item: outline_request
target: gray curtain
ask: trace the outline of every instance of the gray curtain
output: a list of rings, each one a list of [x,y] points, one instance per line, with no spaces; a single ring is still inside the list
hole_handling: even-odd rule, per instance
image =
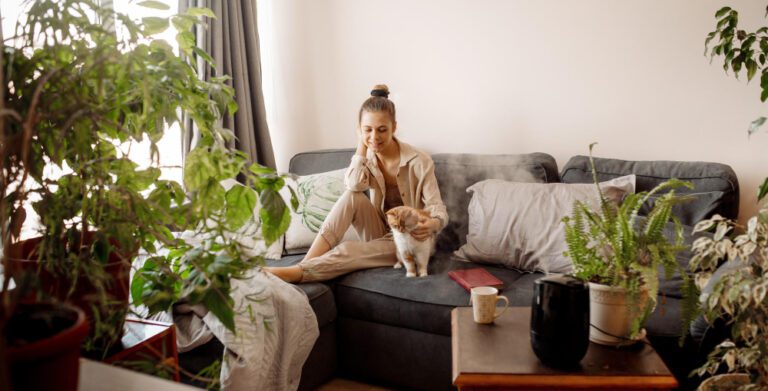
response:
[[[274,154],[267,124],[261,84],[261,66],[256,4],[256,0],[179,0],[179,12],[183,12],[190,7],[205,7],[211,9],[218,18],[214,19],[205,18],[209,28],[197,27],[196,32],[198,45],[211,55],[217,68],[208,67],[201,59],[197,59],[198,69],[206,80],[216,76],[228,75],[232,78],[228,83],[234,88],[236,102],[239,108],[234,117],[225,117],[223,126],[232,130],[237,138],[233,146],[249,155],[251,161],[276,169]],[[183,142],[184,155],[189,151],[195,139],[195,134],[185,134]]]

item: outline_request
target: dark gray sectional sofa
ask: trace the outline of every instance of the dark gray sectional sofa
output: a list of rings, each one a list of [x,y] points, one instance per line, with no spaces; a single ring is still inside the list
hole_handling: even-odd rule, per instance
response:
[[[355,272],[326,283],[308,283],[299,285],[307,294],[318,319],[321,334],[304,368],[300,390],[312,390],[334,376],[346,376],[383,384],[399,389],[446,390],[452,388],[451,367],[451,331],[450,313],[453,308],[468,305],[468,293],[447,276],[449,270],[483,267],[506,283],[503,292],[513,306],[530,306],[534,281],[543,275],[460,261],[451,254],[464,243],[467,232],[467,208],[470,198],[465,188],[483,179],[513,179],[515,171],[525,170],[542,182],[591,183],[592,177],[587,156],[577,156],[570,159],[559,173],[555,159],[543,152],[518,155],[434,154],[435,171],[451,221],[438,238],[438,251],[430,262],[428,277],[406,279],[401,269],[379,268]],[[716,163],[659,161],[645,162],[595,158],[600,181],[632,173],[637,175],[637,191],[648,190],[669,177],[693,181],[692,201],[677,208],[675,212],[687,226],[716,213],[735,219],[738,213],[739,188],[735,174],[729,166]],[[704,355],[689,338],[682,347],[677,344],[683,329],[680,313],[680,277],[676,276],[661,283],[659,304],[646,326],[650,340],[686,389],[692,385],[685,377]],[[301,175],[323,172],[348,166],[353,149],[316,151],[298,154],[290,162],[290,172]],[[181,355],[182,364],[193,368],[220,356],[221,346],[215,342]],[[295,255],[268,261],[269,265],[290,265],[299,262],[303,256]],[[683,253],[677,258],[686,265],[691,253]],[[690,227],[686,231],[690,243]]]

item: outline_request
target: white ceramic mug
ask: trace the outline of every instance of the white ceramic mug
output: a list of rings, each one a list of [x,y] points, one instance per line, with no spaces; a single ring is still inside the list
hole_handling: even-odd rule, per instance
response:
[[[509,300],[504,296],[499,296],[496,288],[484,286],[485,287],[475,287],[471,289],[471,295],[470,300],[473,307],[473,315],[475,323],[486,324],[493,323],[494,320],[506,311],[509,306]],[[498,311],[496,305],[499,300],[506,302],[505,303],[504,307],[499,310]]]

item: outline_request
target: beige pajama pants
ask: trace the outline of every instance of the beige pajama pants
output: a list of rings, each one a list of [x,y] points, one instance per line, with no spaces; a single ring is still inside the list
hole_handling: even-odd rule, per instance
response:
[[[310,259],[305,259],[298,264],[303,272],[302,282],[319,281],[325,281],[353,271],[375,267],[392,266],[397,262],[396,248],[388,227],[377,209],[363,192],[354,192],[347,190],[342,194],[329,213],[318,234],[322,236],[331,245],[331,250],[323,255]],[[350,225],[354,227],[362,241],[350,241],[338,244]]]

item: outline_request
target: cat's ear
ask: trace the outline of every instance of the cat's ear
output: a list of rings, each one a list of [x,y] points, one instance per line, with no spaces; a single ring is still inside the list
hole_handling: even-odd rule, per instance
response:
[[[392,225],[396,224],[398,220],[397,215],[391,208],[390,210],[385,213],[388,224]]]

